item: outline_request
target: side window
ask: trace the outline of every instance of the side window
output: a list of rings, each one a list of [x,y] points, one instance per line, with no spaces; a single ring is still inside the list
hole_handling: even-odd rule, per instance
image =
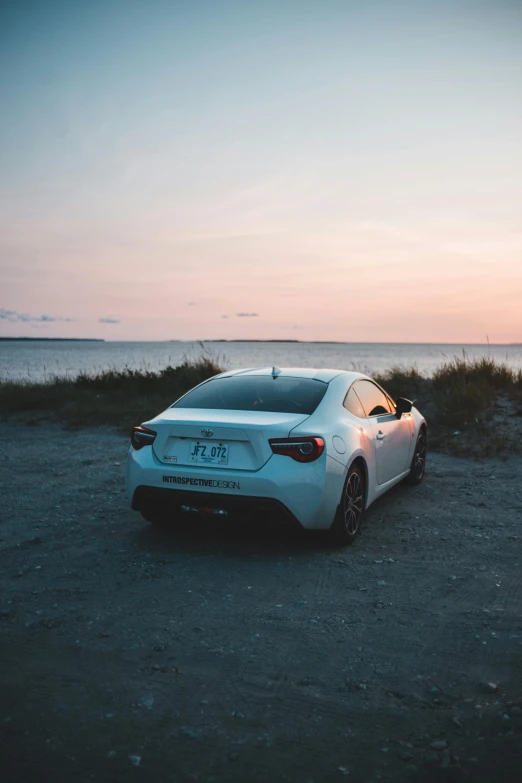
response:
[[[347,394],[343,404],[346,409],[351,413],[359,418],[366,418],[366,414],[356,393],[352,385]]]
[[[365,411],[368,416],[382,415],[394,412],[387,396],[371,381],[362,380],[355,383],[354,387]]]

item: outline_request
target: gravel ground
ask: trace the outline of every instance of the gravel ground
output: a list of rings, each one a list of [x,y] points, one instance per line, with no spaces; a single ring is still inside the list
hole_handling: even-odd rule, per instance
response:
[[[123,491],[123,468],[128,441],[123,436],[100,430],[73,432],[54,426],[3,425],[0,625],[0,771],[2,782],[139,781],[166,783],[243,781],[313,783],[336,781],[518,781],[522,755],[522,499],[520,495],[522,459],[471,461],[432,453],[425,481],[419,488],[397,487],[368,511],[360,538],[352,548],[334,550],[322,537],[253,527],[247,518],[235,525],[189,519],[173,533],[157,533],[126,507]]]

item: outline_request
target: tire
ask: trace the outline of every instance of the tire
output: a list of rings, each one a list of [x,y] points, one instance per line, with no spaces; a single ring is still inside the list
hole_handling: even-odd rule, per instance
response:
[[[417,440],[410,468],[410,472],[406,480],[409,485],[417,485],[421,483],[424,477],[427,451],[427,432],[425,427],[423,426],[420,431]]]
[[[359,466],[354,463],[348,471],[337,513],[329,532],[330,540],[337,545],[351,545],[358,535],[365,504],[365,478]]]

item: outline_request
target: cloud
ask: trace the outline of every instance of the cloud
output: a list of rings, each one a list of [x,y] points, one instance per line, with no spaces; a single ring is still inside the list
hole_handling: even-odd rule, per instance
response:
[[[228,315],[222,315],[221,318],[226,319],[230,318],[229,317]]]
[[[25,313],[21,313],[17,311],[0,308],[0,320],[11,322],[36,323],[68,322],[72,322],[76,319],[60,317],[55,317],[44,314],[37,316],[30,315]]]
[[[236,314],[237,317],[258,317],[260,316],[256,313],[253,313],[241,312]]]
[[[195,306],[196,303],[191,301],[192,302],[188,302],[187,305],[187,306],[192,307],[190,306]]]
[[[110,317],[105,317],[103,318],[99,318],[98,321],[99,323],[108,324],[116,324],[120,323],[119,319],[117,319]]]

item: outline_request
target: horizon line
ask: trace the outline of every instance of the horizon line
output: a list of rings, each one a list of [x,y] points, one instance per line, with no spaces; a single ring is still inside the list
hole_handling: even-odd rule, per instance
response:
[[[513,347],[522,346],[522,341],[494,343],[489,341],[483,342],[470,342],[466,341],[454,342],[420,341],[413,342],[407,341],[388,341],[384,340],[360,341],[318,340],[303,340],[292,338],[271,338],[267,339],[255,338],[250,339],[234,338],[178,339],[174,338],[156,339],[134,339],[130,338],[110,339],[99,337],[56,337],[16,336],[0,335],[0,340],[11,341],[58,341],[62,342],[71,341],[85,341],[111,343],[185,343],[280,343],[303,344],[362,345],[424,345],[465,346],[480,346]]]

